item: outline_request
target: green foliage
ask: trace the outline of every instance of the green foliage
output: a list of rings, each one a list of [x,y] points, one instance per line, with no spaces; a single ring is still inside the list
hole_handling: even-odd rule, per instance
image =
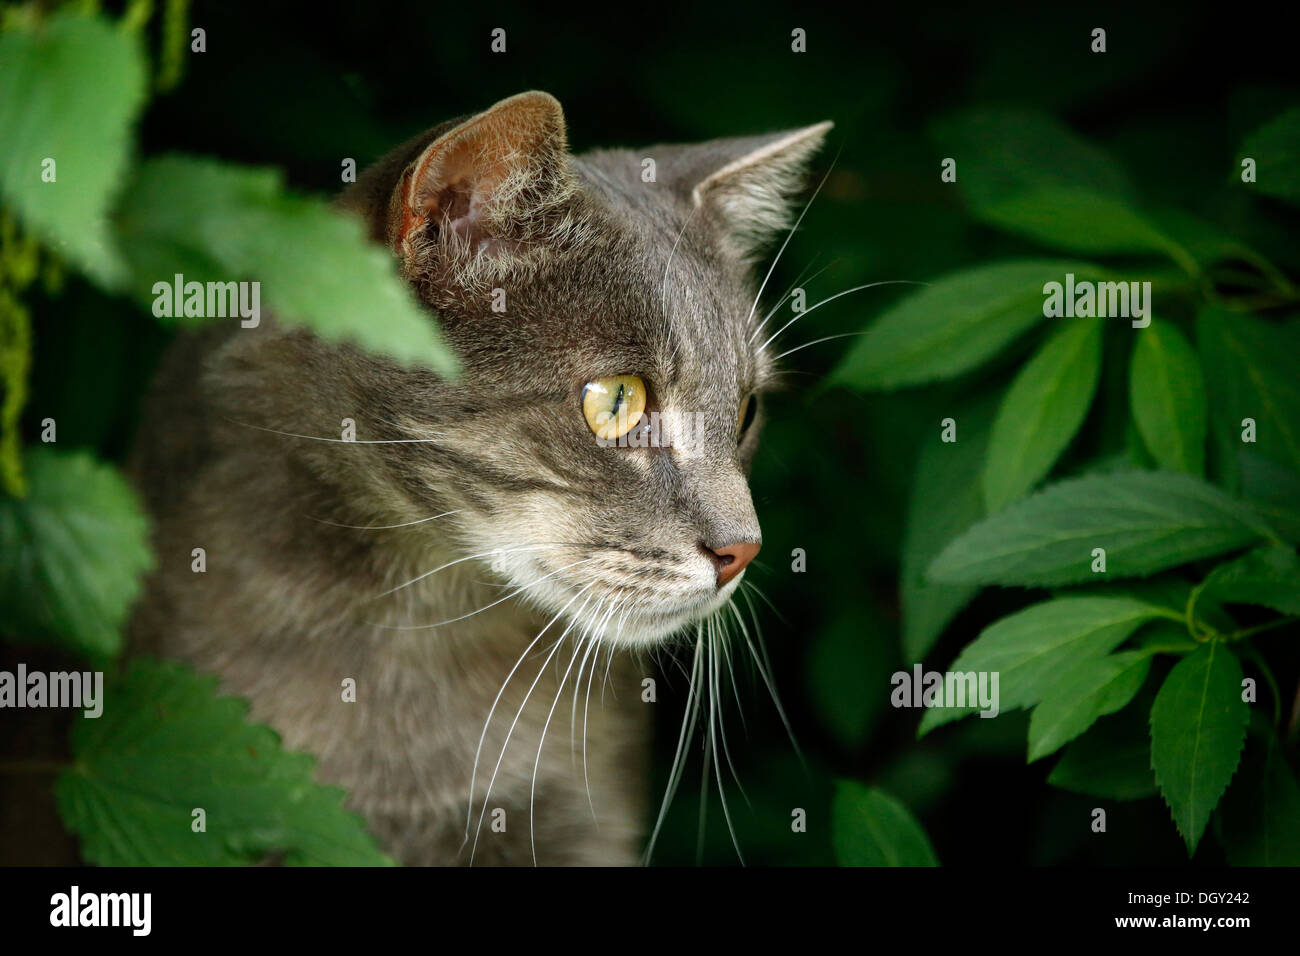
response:
[[[1087,264],[1049,260],[1031,260],[976,267],[941,278],[884,313],[866,331],[831,375],[831,382],[861,389],[881,389],[915,385],[951,378],[979,366],[1043,319],[1043,285],[1072,271],[1080,279],[1101,277],[1099,270]]]
[[[1195,351],[1177,329],[1163,321],[1153,320],[1151,325],[1139,331],[1131,362],[1130,385],[1133,418],[1148,450],[1159,466],[1165,469],[1199,475],[1204,473],[1207,416],[1204,381]]]
[[[938,861],[924,831],[902,803],[880,789],[866,787],[851,781],[841,781],[837,784],[832,809],[832,829],[836,858],[841,866],[937,866]]]
[[[1248,137],[1238,151],[1238,159],[1249,157],[1256,161],[1256,182],[1253,187],[1269,195],[1300,204],[1300,107],[1296,107],[1275,118]],[[1238,172],[1234,171],[1233,180],[1240,182]]]
[[[106,688],[103,714],[99,719],[78,721],[72,736],[74,766],[62,774],[56,784],[56,799],[67,826],[81,837],[84,856],[96,865],[226,865],[254,863],[274,857],[289,865],[388,865],[392,862],[378,850],[358,817],[342,809],[342,792],[313,782],[313,757],[283,750],[278,735],[266,726],[246,722],[247,703],[234,698],[216,696],[216,677],[200,677],[181,665],[135,660],[121,681]],[[202,828],[194,811],[203,811]]]
[[[9,632],[20,639],[58,644],[100,660],[116,654],[122,647],[122,632],[129,609],[140,590],[140,577],[153,565],[147,522],[133,491],[111,466],[97,462],[87,453],[62,453],[38,446],[27,455],[26,466],[32,490],[26,498],[0,497],[0,604],[7,609]]]
[[[1251,712],[1242,698],[1242,670],[1234,654],[1223,642],[1210,641],[1177,663],[1164,682],[1151,709],[1151,764],[1162,794],[1187,845],[1189,854],[1193,854],[1212,813],[1237,768]]]
[[[1064,597],[1031,606],[988,627],[958,657],[949,669],[954,672],[983,672],[1000,674],[1000,704],[1002,711],[1033,706],[1043,700],[1066,671],[1095,664],[1132,634],[1140,625],[1170,612],[1146,602],[1126,597]],[[975,706],[928,709],[920,725],[921,734],[975,711]],[[1075,688],[1076,695],[1084,692],[1082,688]]]
[[[1249,552],[1235,561],[1220,565],[1204,581],[1197,592],[1199,597],[1212,599],[1224,603],[1243,603],[1259,605],[1287,614],[1300,615],[1300,559],[1291,548],[1278,545]]]
[[[1006,394],[993,427],[983,472],[983,487],[987,512],[993,514],[1023,495],[1048,472],[1082,424],[1093,399],[1101,368],[1101,320],[1081,319],[1068,324],[1047,341],[1016,377]]]
[[[1095,580],[1095,548],[1105,550],[1106,574],[1112,577],[1140,576],[1227,552],[1270,537],[1270,532],[1254,511],[1208,484],[1185,475],[1163,472],[1130,472],[1061,481],[981,522],[950,544],[930,565],[930,576],[939,582],[1047,586]]]
[[[395,273],[391,256],[365,239],[360,221],[340,214],[321,201],[286,195],[275,171],[239,168],[192,157],[168,156],[142,164],[117,216],[123,251],[132,271],[132,289],[144,305],[154,300],[154,282],[169,284],[177,273],[188,282],[226,281],[256,277],[278,321],[308,327],[322,339],[353,342],[408,364],[424,364],[448,375],[456,370],[454,356],[440,340],[433,323]]]
[[[145,73],[135,37],[101,19],[60,12],[38,27],[10,30],[0,37],[0,126],[0,197],[21,216],[26,226],[43,238],[53,249],[100,282],[117,284],[123,276],[107,220],[112,200],[121,184],[131,151],[131,128],[144,101]],[[53,160],[53,182],[42,179],[48,161]]]
[[[950,621],[978,592],[978,586],[938,584],[926,579],[925,570],[942,547],[985,515],[980,483],[989,431],[990,409],[977,409],[963,417],[957,442],[945,442],[937,432],[932,432],[921,453],[915,472],[902,555],[901,584],[904,653],[908,661],[924,658]]]

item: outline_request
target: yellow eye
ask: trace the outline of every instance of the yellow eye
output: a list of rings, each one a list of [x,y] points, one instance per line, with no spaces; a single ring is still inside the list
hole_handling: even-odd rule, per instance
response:
[[[752,424],[757,412],[757,398],[752,392],[743,399],[738,410],[738,443],[743,440],[746,433]]]
[[[589,427],[598,438],[605,440],[614,440],[626,434],[639,423],[646,406],[646,390],[642,379],[631,375],[621,375],[594,380],[585,385],[582,395],[583,412]]]

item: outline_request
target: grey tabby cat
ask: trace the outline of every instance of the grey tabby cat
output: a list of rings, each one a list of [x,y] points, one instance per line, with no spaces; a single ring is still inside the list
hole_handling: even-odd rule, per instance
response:
[[[788,199],[831,124],[768,136],[569,155],[561,105],[548,94],[530,91],[429,131],[377,162],[340,199],[395,256],[419,299],[436,312],[464,370],[455,383],[264,321],[258,329],[211,328],[176,342],[150,399],[132,468],[156,523],[158,566],[132,624],[136,646],[220,675],[223,690],[251,700],[252,717],[278,728],[287,746],[316,754],[321,779],[342,786],[387,851],[406,864],[623,864],[635,861],[645,838],[649,717],[636,650],[655,646],[726,605],[761,540],[746,478],[758,431],[757,395],[772,383],[773,364],[759,343],[752,256],[788,219]],[[650,420],[692,415],[689,448]],[[190,570],[195,547],[206,549],[206,573]],[[340,441],[341,421],[355,421],[357,442]],[[646,157],[655,160],[657,182],[642,181]],[[355,680],[355,703],[342,700],[345,680]]]

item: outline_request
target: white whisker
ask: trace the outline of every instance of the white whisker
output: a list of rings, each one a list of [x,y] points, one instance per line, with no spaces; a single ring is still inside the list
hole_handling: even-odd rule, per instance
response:
[[[798,313],[778,331],[771,336],[759,346],[758,351],[762,351],[792,325],[801,318],[809,314],[818,308],[845,295],[855,292],[880,286],[897,284],[928,285],[926,283],[909,280],[885,280],[853,287],[835,294]]]

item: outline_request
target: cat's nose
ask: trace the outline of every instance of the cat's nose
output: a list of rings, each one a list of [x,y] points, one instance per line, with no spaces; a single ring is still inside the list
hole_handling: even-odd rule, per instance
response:
[[[736,577],[759,552],[761,545],[755,542],[739,542],[715,549],[702,545],[702,549],[713,559],[716,569],[716,585],[720,588]]]

